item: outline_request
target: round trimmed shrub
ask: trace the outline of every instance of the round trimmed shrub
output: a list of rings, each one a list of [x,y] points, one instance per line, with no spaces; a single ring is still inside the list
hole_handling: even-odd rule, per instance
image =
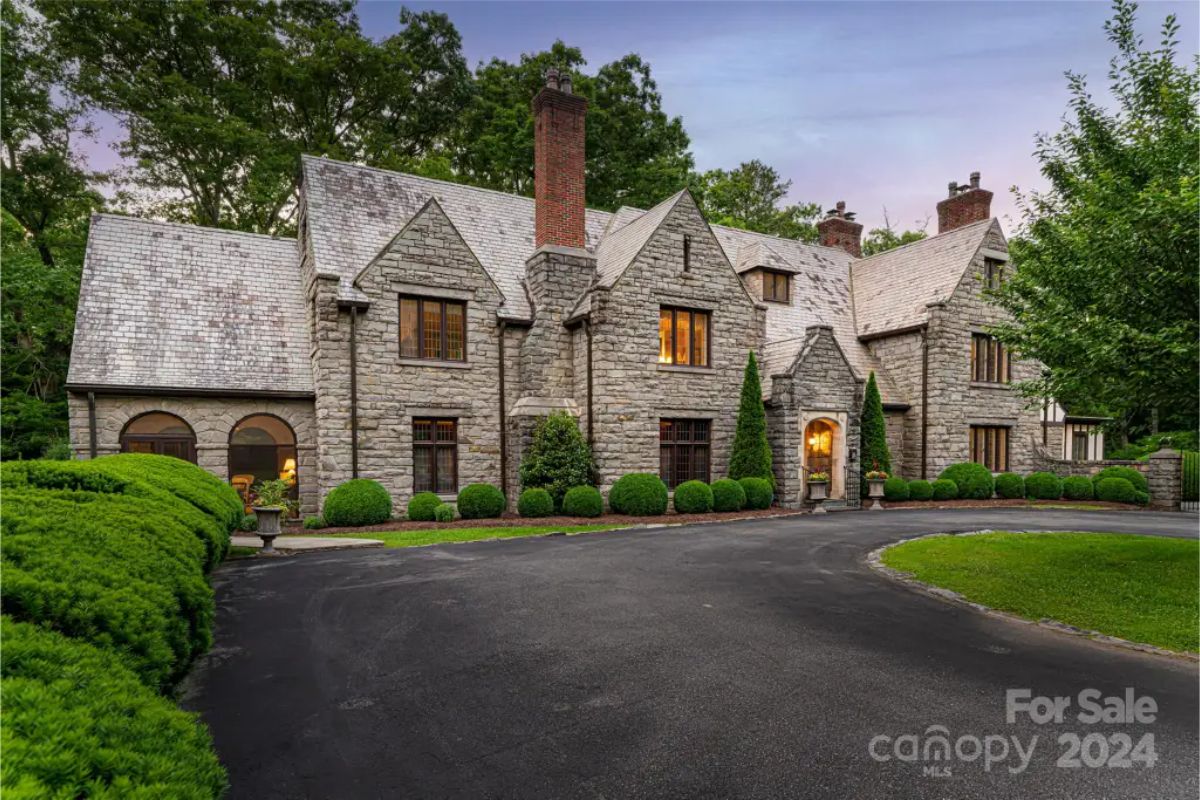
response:
[[[455,517],[455,508],[453,504],[440,503],[434,510],[434,517],[435,521],[441,523],[452,522]]]
[[[884,484],[884,499],[893,502],[900,502],[908,500],[910,495],[908,482],[899,477],[889,477]]]
[[[324,518],[320,515],[313,515],[305,518],[303,522],[303,528],[310,530],[315,530],[324,528],[326,525]]]
[[[666,512],[668,503],[668,491],[664,482],[655,475],[648,473],[631,473],[621,477],[615,482],[609,494],[609,506],[617,513],[639,516],[647,516],[660,515]]]
[[[592,486],[582,485],[569,488],[564,496],[562,510],[565,515],[581,517],[599,517],[603,512],[603,498],[599,490]]]
[[[917,501],[927,501],[931,499],[933,492],[931,483],[926,480],[919,479],[908,482],[909,499]]]
[[[1096,498],[1103,501],[1127,503],[1135,503],[1137,490],[1130,481],[1122,477],[1107,477],[1096,481],[1095,486]]]
[[[256,514],[245,514],[238,523],[237,528],[240,532],[253,532],[257,531],[258,525],[258,520]]]
[[[521,517],[538,518],[551,516],[554,512],[554,501],[549,491],[542,488],[530,488],[521,492],[518,501],[518,512]]]
[[[411,498],[407,507],[407,518],[411,521],[434,521],[436,508],[443,503],[438,495],[432,492],[419,492]]]
[[[322,512],[329,525],[341,527],[354,527],[378,524],[389,521],[392,513],[392,500],[386,489],[376,481],[361,478],[348,481],[334,488],[326,498]]]
[[[1090,500],[1094,498],[1094,489],[1092,479],[1082,476],[1068,476],[1063,481],[1063,497],[1074,500]]]
[[[932,482],[931,487],[931,498],[936,501],[955,499],[958,495],[958,488],[953,480],[940,478]]]
[[[761,510],[769,508],[773,501],[774,497],[770,482],[763,478],[747,477],[739,481],[746,495],[745,509]]]
[[[484,483],[470,484],[460,491],[457,498],[457,509],[463,519],[472,519],[499,518],[505,509],[506,501],[504,495],[497,487]]]
[[[719,512],[731,512],[741,510],[745,505],[747,500],[745,491],[738,481],[727,478],[716,480],[711,485],[713,496],[713,510]]]
[[[1135,490],[1148,493],[1149,489],[1147,480],[1143,473],[1136,469],[1131,467],[1119,466],[1110,466],[1099,471],[1094,477],[1095,482],[1108,478],[1122,478],[1126,480],[1133,486]]]
[[[1025,482],[1027,497],[1034,499],[1047,499],[1052,500],[1061,498],[1063,493],[1063,482],[1057,475],[1047,472],[1035,472],[1027,476]]]
[[[1024,498],[1026,493],[1025,482],[1021,475],[1013,473],[1003,473],[995,477],[995,492],[998,497],[1006,499],[1017,499]]]
[[[1144,506],[1148,505],[1150,501],[1150,497],[1149,493],[1135,490],[1135,503],[1140,506]]]
[[[683,483],[676,487],[674,495],[674,506],[677,513],[686,514],[696,514],[712,512],[714,504],[714,496],[711,488],[703,482],[698,480],[691,480]]]
[[[994,480],[990,471],[984,465],[973,462],[965,462],[950,466],[939,475],[939,479],[953,480],[957,488],[957,497],[961,499],[991,499],[994,492]]]

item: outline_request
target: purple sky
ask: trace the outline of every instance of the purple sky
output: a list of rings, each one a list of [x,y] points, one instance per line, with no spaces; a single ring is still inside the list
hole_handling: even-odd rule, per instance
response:
[[[469,65],[495,56],[514,61],[521,53],[543,50],[558,38],[583,50],[589,71],[632,51],[650,62],[668,113],[682,116],[699,169],[730,168],[745,160],[760,158],[793,182],[790,199],[830,205],[842,198],[868,228],[882,224],[885,205],[895,228],[907,228],[932,215],[950,180],[965,181],[972,170],[982,171],[983,185],[996,193],[992,211],[1012,230],[1015,208],[1009,187],[1040,188],[1043,184],[1031,154],[1035,132],[1058,130],[1067,99],[1064,70],[1086,73],[1094,94],[1102,96],[1111,49],[1102,27],[1111,10],[1102,2],[841,3],[412,3],[412,9],[434,8],[447,13],[461,33]],[[1199,15],[1196,3],[1149,2],[1139,8],[1139,26],[1147,43],[1157,43],[1161,21],[1172,12],[1180,19],[1184,52],[1195,52]],[[397,30],[400,2],[359,2],[359,14],[366,33],[379,38]],[[115,158],[97,153],[97,168]]]

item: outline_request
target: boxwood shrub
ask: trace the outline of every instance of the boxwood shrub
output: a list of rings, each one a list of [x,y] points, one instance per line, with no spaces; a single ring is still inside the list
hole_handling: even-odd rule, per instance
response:
[[[933,493],[932,486],[929,481],[921,479],[917,479],[909,482],[908,486],[909,492],[909,499],[917,501],[927,501],[931,499]]]
[[[440,523],[452,522],[455,517],[455,508],[453,504],[440,503],[434,510],[434,520]]]
[[[1149,489],[1147,480],[1144,474],[1135,468],[1122,466],[1110,466],[1099,471],[1094,477],[1095,482],[1108,478],[1124,478],[1133,486],[1135,490],[1148,493]]]
[[[1032,473],[1025,478],[1026,496],[1035,499],[1047,499],[1052,500],[1061,498],[1063,493],[1063,482],[1058,476],[1052,473],[1043,471]]]
[[[1017,499],[1024,498],[1026,492],[1024,479],[1021,475],[1014,473],[1003,473],[995,477],[995,492],[998,497],[1006,499]]]
[[[1082,476],[1069,476],[1063,479],[1063,497],[1074,500],[1090,500],[1094,498],[1094,489],[1093,482],[1090,478]]]
[[[958,495],[958,488],[955,482],[949,479],[940,478],[932,482],[931,487],[931,498],[936,501],[955,499]]]
[[[387,490],[379,483],[373,480],[359,478],[347,481],[334,488],[326,497],[322,511],[325,519],[329,525],[339,527],[356,527],[374,525],[389,521],[392,514],[392,500]]]
[[[714,503],[714,496],[711,488],[703,482],[698,480],[691,480],[683,483],[676,487],[674,495],[674,505],[676,512],[683,514],[696,514],[712,512]]]
[[[713,510],[719,512],[732,512],[741,510],[746,505],[746,493],[739,482],[728,478],[723,478],[712,483],[711,487],[713,494]]]
[[[411,521],[434,521],[436,508],[443,503],[438,495],[432,492],[420,492],[413,496],[408,503],[406,516]]]
[[[649,516],[660,515],[666,512],[668,503],[668,491],[666,485],[658,476],[648,473],[631,473],[623,476],[615,482],[609,494],[609,504],[614,512],[636,516]]]
[[[505,509],[506,500],[503,494],[497,487],[484,483],[470,484],[459,492],[457,502],[458,512],[463,519],[474,519],[499,518]]]
[[[521,517],[539,518],[552,516],[555,509],[553,497],[548,490],[541,488],[529,488],[521,492],[518,501],[518,512]]]
[[[1095,490],[1096,498],[1103,501],[1127,503],[1135,503],[1137,490],[1129,480],[1123,477],[1106,477],[1095,481]]]
[[[564,496],[562,510],[565,515],[581,517],[600,517],[603,512],[603,498],[599,490],[592,486],[586,485],[580,485],[568,489]]]
[[[770,508],[774,498],[771,483],[766,479],[749,477],[738,480],[746,494],[746,501],[745,508],[759,510]]]
[[[226,776],[213,750],[208,732],[193,714],[185,713],[144,685],[119,657],[88,644],[30,624],[15,622],[6,616],[0,622],[0,659],[2,663],[4,708],[2,781],[5,795],[16,797],[102,797],[217,798],[226,787]]]
[[[884,499],[893,502],[900,502],[908,500],[910,495],[908,483],[903,478],[897,477],[889,477],[884,484]]]
[[[243,533],[252,533],[257,531],[258,527],[258,516],[252,513],[250,514],[245,514],[237,526],[237,531]]]
[[[965,462],[949,466],[939,475],[939,479],[953,480],[957,488],[957,497],[961,499],[991,499],[994,492],[994,482],[992,474],[984,465],[973,462]]]
[[[326,523],[322,515],[311,515],[304,518],[303,523],[303,527],[308,530],[318,530],[326,527]]]
[[[1135,490],[1135,498],[1134,502],[1138,505],[1145,506],[1149,504],[1151,498],[1149,493]]]

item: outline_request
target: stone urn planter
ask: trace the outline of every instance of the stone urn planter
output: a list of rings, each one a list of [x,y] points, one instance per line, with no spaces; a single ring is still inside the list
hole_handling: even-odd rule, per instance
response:
[[[253,510],[257,519],[257,533],[264,543],[260,552],[264,554],[271,554],[275,552],[273,541],[281,533],[280,521],[281,515],[288,509],[280,506],[254,506]]]
[[[883,510],[880,500],[884,495],[884,490],[885,478],[868,478],[869,498],[873,500],[869,510]]]
[[[807,483],[809,492],[809,500],[814,503],[813,513],[827,513],[823,507],[823,503],[828,497],[829,480],[814,480],[810,479]]]

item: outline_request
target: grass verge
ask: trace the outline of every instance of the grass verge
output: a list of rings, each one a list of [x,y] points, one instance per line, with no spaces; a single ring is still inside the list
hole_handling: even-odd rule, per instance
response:
[[[350,538],[371,539],[383,541],[386,547],[408,547],[450,542],[465,542],[495,539],[503,539],[538,535],[559,531],[569,534],[590,532],[623,528],[629,526],[622,524],[597,524],[593,525],[452,528],[403,531],[334,534],[333,538]]]
[[[920,581],[955,591],[974,602],[1032,619],[1049,618],[1075,626],[1134,641],[1180,651],[1196,652],[1200,649],[1198,593],[1200,589],[1200,541],[1120,534],[998,532],[967,536],[937,536],[908,542],[886,550],[881,557],[886,566],[912,574]]]

